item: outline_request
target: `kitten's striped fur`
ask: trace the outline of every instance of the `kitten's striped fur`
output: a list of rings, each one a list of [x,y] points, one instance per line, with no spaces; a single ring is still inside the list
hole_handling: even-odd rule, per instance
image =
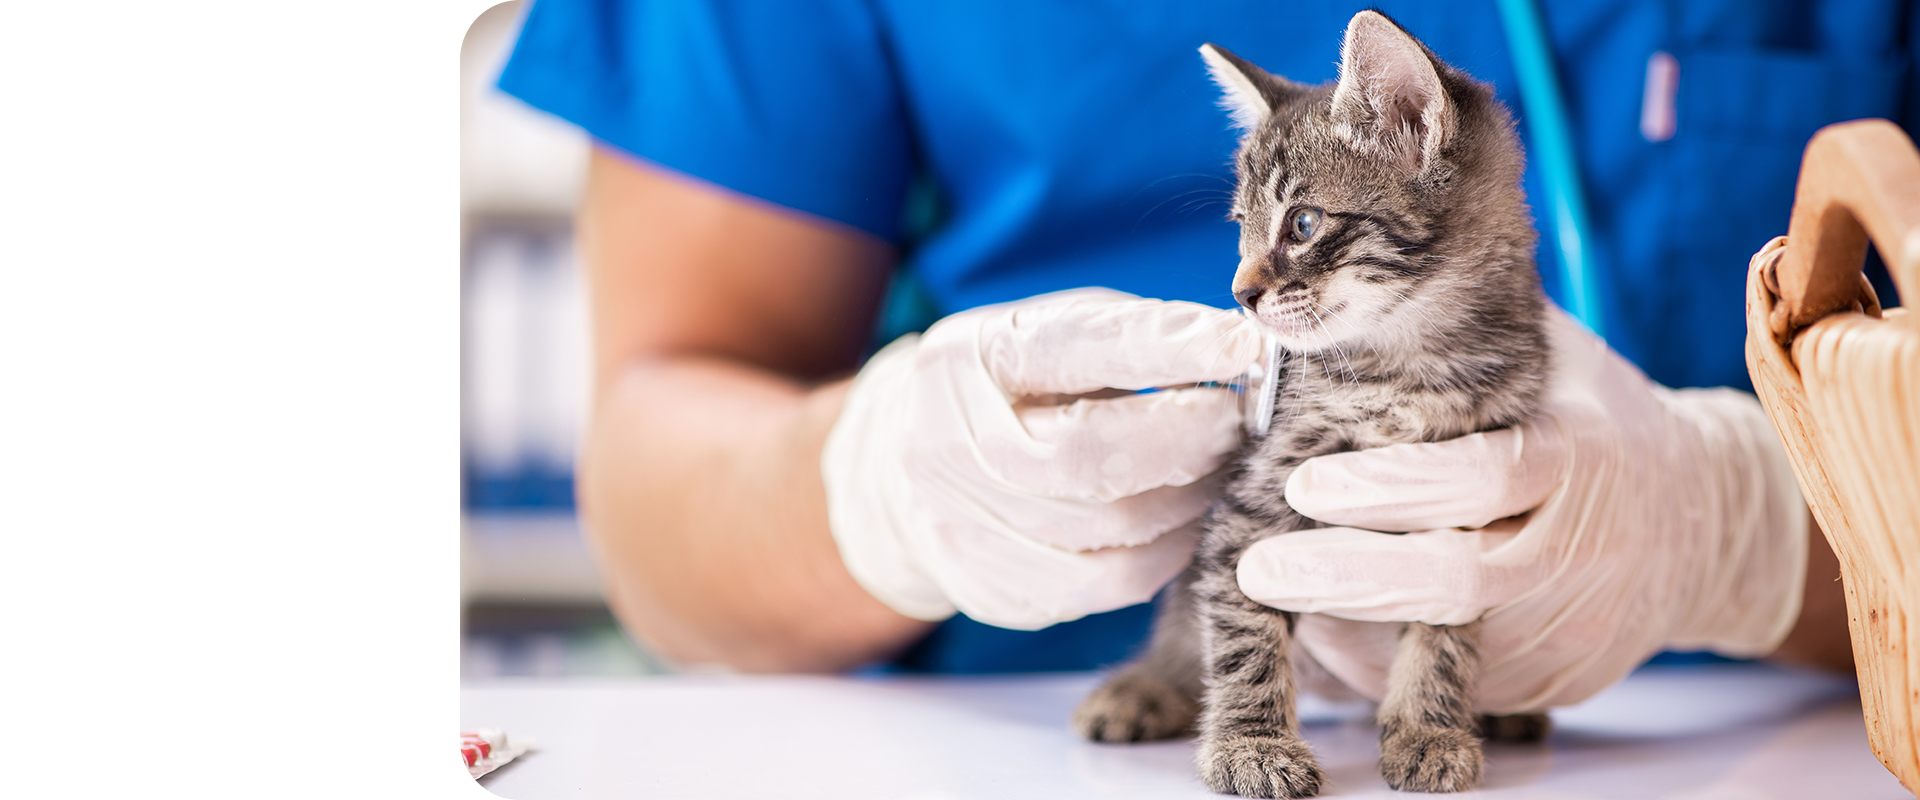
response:
[[[1291,470],[1311,456],[1398,443],[1441,440],[1517,422],[1534,411],[1547,371],[1544,304],[1532,258],[1535,236],[1520,185],[1522,158],[1512,119],[1487,86],[1438,60],[1428,49],[1378,12],[1361,12],[1347,28],[1339,82],[1314,88],[1275,77],[1211,44],[1202,50],[1237,122],[1248,129],[1237,157],[1238,186],[1233,209],[1243,233],[1234,293],[1290,351],[1271,434],[1248,445],[1238,477],[1212,512],[1194,564],[1171,589],[1146,655],[1120,670],[1075,712],[1075,728],[1095,741],[1134,741],[1174,736],[1191,729],[1197,709],[1202,777],[1213,790],[1257,797],[1303,797],[1318,793],[1323,775],[1299,734],[1295,706],[1296,680],[1325,675],[1291,644],[1296,615],[1261,606],[1240,592],[1234,571],[1245,548],[1268,536],[1320,526],[1289,509],[1282,493]],[[1460,791],[1478,783],[1482,760],[1471,696],[1478,667],[1478,623],[1452,628],[1406,624],[1380,709],[1383,776],[1397,790]],[[1522,738],[1544,735],[1544,717],[1528,715],[1484,728]]]

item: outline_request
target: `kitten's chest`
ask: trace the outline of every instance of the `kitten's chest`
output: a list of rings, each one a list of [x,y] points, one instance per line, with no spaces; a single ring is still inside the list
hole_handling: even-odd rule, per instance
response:
[[[1321,376],[1308,376],[1288,386],[1276,401],[1276,417],[1263,450],[1270,459],[1304,458],[1336,452],[1414,442],[1437,441],[1466,433],[1477,428],[1472,411],[1477,403],[1466,393],[1411,386],[1403,380],[1336,380]]]
[[[1440,440],[1468,432],[1461,427],[1463,398],[1416,391],[1388,382],[1311,380],[1296,375],[1278,394],[1272,429],[1242,458],[1240,474],[1229,490],[1243,508],[1275,521],[1292,516],[1284,501],[1284,487],[1293,469],[1308,458],[1332,453],[1404,443]]]
[[[1239,475],[1228,490],[1241,507],[1278,524],[1303,524],[1284,503],[1284,487],[1293,470],[1303,461],[1321,455],[1407,443],[1440,441],[1504,424],[1498,416],[1507,405],[1486,402],[1488,394],[1513,387],[1418,381],[1405,372],[1364,368],[1371,365],[1344,359],[1332,364],[1309,356],[1291,359],[1275,401],[1275,414],[1269,433],[1250,448],[1241,461]]]

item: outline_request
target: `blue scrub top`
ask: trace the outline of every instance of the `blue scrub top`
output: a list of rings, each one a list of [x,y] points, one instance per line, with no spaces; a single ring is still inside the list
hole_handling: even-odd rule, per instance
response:
[[[1310,83],[1335,79],[1342,31],[1355,11],[1379,7],[1454,65],[1491,84],[1517,116],[1523,110],[1495,0],[1342,3],[1014,0],[710,0],[537,0],[498,84],[503,90],[577,125],[607,146],[742,194],[893,242],[903,249],[903,276],[937,315],[1071,287],[1102,285],[1145,296],[1230,307],[1238,230],[1226,219],[1235,139],[1196,49],[1215,42],[1277,74]],[[1912,71],[1920,13],[1898,0],[1830,2],[1560,0],[1543,4],[1587,195],[1610,345],[1668,386],[1750,386],[1742,354],[1746,261],[1768,238],[1785,232],[1801,150],[1817,127],[1845,119],[1888,116],[1913,132],[1920,102]],[[1004,631],[955,617],[897,661],[901,668],[964,672],[1089,668],[1120,660],[1144,637],[1149,613],[1141,606],[1035,632]],[[1672,138],[1651,142],[1640,130],[1651,59],[1658,51],[1678,63]],[[1563,297],[1553,247],[1539,252],[1548,294]],[[1541,209],[1544,189],[1530,168],[1525,189]],[[1550,236],[1551,216],[1535,213]]]

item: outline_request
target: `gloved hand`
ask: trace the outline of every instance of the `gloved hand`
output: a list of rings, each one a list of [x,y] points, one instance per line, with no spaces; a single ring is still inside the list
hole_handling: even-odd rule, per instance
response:
[[[1387,621],[1458,625],[1483,617],[1480,712],[1518,713],[1577,703],[1613,683],[1660,649],[1709,650],[1736,657],[1764,655],[1778,645],[1797,619],[1807,557],[1808,516],[1784,450],[1756,398],[1731,390],[1670,390],[1657,385],[1562,313],[1550,314],[1555,367],[1542,415],[1518,427],[1431,444],[1404,445],[1312,458],[1292,474],[1285,491],[1290,506],[1314,520],[1345,526],[1276,536],[1252,546],[1239,564],[1238,582],[1249,598],[1278,608],[1316,614],[1301,618],[1296,634],[1315,659],[1342,681],[1377,700],[1382,694],[1398,626]],[[1399,537],[1370,531],[1421,531]]]
[[[857,374],[821,457],[830,526],[848,570],[866,591],[904,615],[934,621],[959,610],[986,624],[1029,630],[1145,601],[1185,567],[1197,538],[1197,519],[1223,489],[1221,468],[1242,439],[1238,396],[1226,389],[1193,387],[1101,399],[1071,398],[1105,389],[1136,390],[1232,379],[1262,358],[1262,334],[1236,314],[1191,303],[1148,300],[1109,290],[1078,290],[959,313],[884,348]]]

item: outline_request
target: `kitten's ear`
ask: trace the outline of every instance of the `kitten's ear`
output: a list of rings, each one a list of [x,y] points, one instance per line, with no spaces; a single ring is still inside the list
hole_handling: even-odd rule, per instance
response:
[[[1433,55],[1419,42],[1378,11],[1362,11],[1351,20],[1343,41],[1339,80],[1331,102],[1337,129],[1351,140],[1370,144],[1383,151],[1383,155],[1413,172],[1422,172],[1435,161],[1453,126],[1453,114]]]
[[[1272,114],[1288,93],[1300,87],[1292,82],[1271,74],[1217,45],[1206,43],[1199,49],[1213,80],[1222,90],[1221,107],[1229,113],[1235,126],[1246,131],[1251,131]]]

